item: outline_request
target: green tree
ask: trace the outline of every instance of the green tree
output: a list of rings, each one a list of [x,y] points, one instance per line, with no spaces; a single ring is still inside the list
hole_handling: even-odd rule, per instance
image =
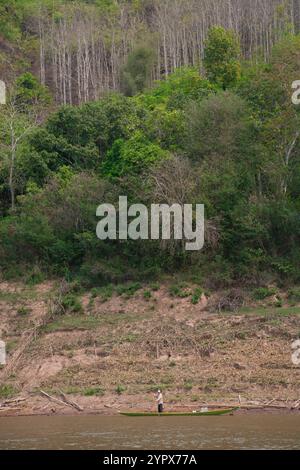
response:
[[[152,49],[143,46],[136,49],[128,56],[127,62],[123,68],[121,72],[121,89],[126,96],[133,96],[138,93],[142,92],[150,83],[151,73],[154,61],[154,55]]]
[[[61,107],[57,112],[50,116],[44,127],[35,132],[31,139],[31,148],[34,159],[41,171],[40,176],[45,175],[49,172],[55,172],[60,166],[65,165],[72,167],[77,171],[99,168],[103,159],[116,139],[128,139],[139,125],[139,117],[135,105],[130,99],[118,94],[108,94],[99,101],[76,107],[70,105]],[[34,177],[35,170],[28,161],[27,172],[27,178]]]
[[[151,142],[140,132],[136,132],[129,140],[118,139],[114,143],[111,149],[107,154],[102,166],[102,173],[107,176],[112,177],[117,177],[134,175],[138,175],[150,168],[155,163],[166,157],[168,153],[160,148],[157,144]]]
[[[49,90],[38,81],[38,80],[32,73],[26,72],[21,75],[16,79],[13,93],[13,97],[15,101],[19,108],[25,110],[31,107],[35,106],[35,107],[39,106],[40,108],[47,107],[51,102],[51,96]]]
[[[187,106],[186,113],[186,150],[189,156],[195,161],[201,161],[205,159],[211,159],[218,160],[226,158],[229,160],[234,159],[240,159],[244,161],[251,159],[251,164],[254,168],[255,163],[256,143],[256,127],[246,102],[241,98],[230,92],[221,92],[208,98],[199,103],[192,102]]]
[[[11,89],[7,100],[7,104],[3,106],[3,111],[0,117],[0,128],[1,132],[0,145],[2,152],[2,170],[7,179],[4,182],[4,188],[9,188],[10,198],[10,206],[13,211],[15,209],[16,197],[18,190],[18,162],[20,155],[30,136],[37,127],[42,123],[46,110],[46,106],[50,100],[47,90],[29,73],[17,78]]]
[[[238,40],[232,31],[228,31],[221,27],[217,26],[210,29],[206,43],[204,53],[204,64],[208,78],[211,82],[216,84],[225,90],[227,88],[236,84],[240,77],[241,70],[240,61],[240,46]]]

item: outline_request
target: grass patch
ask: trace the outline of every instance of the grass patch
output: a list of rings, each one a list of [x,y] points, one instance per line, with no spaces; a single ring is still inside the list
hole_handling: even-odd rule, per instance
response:
[[[123,343],[133,343],[137,340],[139,336],[136,334],[131,333],[129,334],[124,336],[120,338],[120,342]]]
[[[244,307],[240,309],[237,313],[238,314],[256,315],[269,316],[288,316],[299,315],[300,313],[300,307],[294,306],[288,307],[284,307],[280,308],[275,306],[276,307]]]
[[[116,386],[115,392],[119,395],[120,395],[126,391],[126,387],[122,385],[117,385],[117,388]]]
[[[185,381],[183,386],[184,390],[189,391],[191,391],[193,387],[193,383],[189,381],[186,382]]]
[[[149,392],[155,393],[159,390],[163,391],[161,392],[168,390],[170,387],[165,383],[160,383],[162,384],[150,385],[145,389]]]
[[[91,388],[87,388],[83,391],[83,395],[86,396],[103,396],[105,394],[105,390],[103,388],[99,387],[89,387]]]
[[[78,329],[84,330],[88,330],[93,329],[98,326],[101,322],[98,317],[92,316],[85,316],[79,315],[81,316],[65,316],[59,319],[48,324],[43,328],[44,332],[49,333],[60,331],[70,331]]]
[[[9,384],[2,384],[4,385],[0,385],[0,398],[4,399],[8,399],[11,398],[16,395],[17,392],[13,386]]]
[[[191,402],[199,402],[200,400],[200,399],[199,395],[192,395],[191,398]]]
[[[0,291],[0,301],[3,301],[12,304],[14,304],[25,301],[30,300],[36,299],[37,295],[35,289],[31,289],[27,288],[29,289],[23,289],[19,291],[15,292]]]
[[[100,326],[117,326],[125,322],[130,323],[140,322],[140,320],[147,318],[147,314],[145,314],[138,316],[132,313],[121,313],[117,314],[88,315],[66,315],[58,317],[50,323],[49,323],[42,329],[46,333],[50,333],[60,331],[85,330],[89,330],[94,329]]]
[[[28,307],[24,306],[22,306],[17,309],[17,314],[21,316],[26,316],[30,314],[32,310]]]
[[[159,291],[160,287],[161,286],[157,283],[153,283],[151,284],[150,285],[150,289],[155,292],[158,291]]]
[[[14,339],[12,340],[10,340],[6,342],[6,351],[7,353],[11,353],[17,346],[18,345],[18,341]]]

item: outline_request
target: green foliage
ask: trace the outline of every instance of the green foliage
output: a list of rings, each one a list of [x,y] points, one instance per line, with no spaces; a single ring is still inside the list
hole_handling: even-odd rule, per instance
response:
[[[102,172],[105,176],[112,177],[119,177],[132,174],[137,175],[150,168],[155,163],[167,157],[167,152],[163,151],[158,145],[148,140],[141,132],[136,132],[131,138],[126,141],[122,139],[116,140],[112,146],[111,150],[107,154],[102,166]]]
[[[225,90],[227,88],[236,84],[240,77],[241,71],[241,66],[239,61],[240,55],[240,48],[238,40],[233,32],[226,30],[220,26],[216,26],[211,28],[208,34],[208,38],[206,42],[204,56],[204,63],[208,77],[211,82],[216,84]]]
[[[170,293],[171,297],[175,297],[184,298],[189,297],[190,293],[183,288],[179,285],[171,285],[169,289],[169,295]]]
[[[184,123],[185,119],[184,110],[186,106],[189,102],[199,102],[216,91],[216,87],[205,80],[199,75],[199,71],[195,68],[187,67],[183,67],[176,70],[165,79],[156,83],[153,89],[149,89],[143,94],[134,99],[144,114],[144,131],[151,140],[157,141],[162,148],[174,151],[183,150],[185,145],[184,140]]]
[[[116,389],[115,390],[118,395],[120,395],[126,391],[126,387],[122,385],[117,385]]]
[[[142,286],[140,283],[136,282],[132,283],[131,283],[124,285],[118,285],[116,289],[117,294],[120,295],[124,295],[128,297],[129,297],[133,296],[136,292],[142,288]]]
[[[298,287],[294,287],[288,291],[288,299],[292,302],[296,302],[296,303],[300,302],[300,288]]]
[[[262,287],[258,288],[253,291],[253,295],[254,299],[259,300],[263,300],[276,294],[276,289],[274,288],[273,288]]]
[[[255,138],[255,123],[251,117],[246,102],[232,93],[226,92],[221,92],[198,103],[193,102],[189,104],[186,110],[187,118],[187,123],[186,148],[190,156],[194,159],[219,159],[225,156],[227,159],[238,158],[242,158],[246,160],[251,157],[251,166],[255,171],[255,152],[257,148],[253,139]]]
[[[193,388],[193,383],[188,381],[189,382],[185,381],[183,385],[184,390],[189,391],[191,391]]]
[[[105,390],[103,388],[99,387],[89,387],[91,388],[86,388],[83,393],[83,395],[88,397],[91,396],[103,396],[105,394]]]
[[[18,106],[23,109],[37,105],[42,108],[50,104],[51,100],[51,96],[49,91],[46,87],[42,86],[34,75],[28,72],[27,72],[17,77],[14,93],[14,98]]]
[[[142,92],[149,84],[152,69],[154,60],[154,54],[152,50],[146,47],[139,47],[132,52],[128,57],[126,65],[123,68],[121,74],[121,89],[126,96],[133,96],[138,93]]]
[[[150,290],[145,290],[143,293],[143,297],[146,301],[147,300],[151,299],[152,295],[152,294]]]
[[[152,48],[137,46],[128,57],[121,74],[122,89],[128,96],[118,93],[103,94],[100,100],[77,106],[58,106],[50,113],[50,93],[30,72],[22,73],[16,80],[15,90],[11,95],[17,107],[13,119],[14,134],[20,138],[13,160],[13,183],[16,199],[12,210],[9,178],[12,161],[9,105],[1,108],[0,122],[1,140],[0,165],[0,257],[1,275],[7,279],[19,276],[31,285],[40,282],[48,275],[61,276],[71,280],[77,278],[84,287],[93,287],[92,300],[98,297],[104,302],[115,293],[130,296],[139,290],[143,280],[150,286],[142,295],[148,300],[155,289],[149,282],[159,280],[163,273],[174,275],[178,270],[189,279],[198,279],[201,286],[213,288],[226,288],[238,282],[252,287],[278,281],[283,284],[300,282],[300,166],[299,109],[291,103],[291,83],[300,76],[300,37],[286,33],[282,41],[275,45],[268,63],[257,58],[256,62],[245,60],[241,65],[239,44],[233,33],[220,27],[210,29],[206,45],[204,61],[207,78],[203,78],[195,67],[181,67],[150,87],[153,59]],[[205,204],[206,222],[206,241],[204,250],[198,253],[184,252],[180,244],[161,243],[157,241],[101,241],[96,238],[96,207],[103,202],[116,204],[120,194],[128,195],[131,203],[174,202],[178,199]],[[5,41],[9,37],[20,43],[36,7],[34,0],[26,6],[19,0],[15,0],[8,5],[0,1],[0,23]],[[87,1],[83,8],[91,14],[98,8],[112,21],[120,12],[120,3],[103,0]],[[43,6],[56,23],[72,9],[62,1],[53,2],[49,0]],[[173,297],[189,297],[192,304],[198,304],[202,289],[191,290],[178,283],[169,289]],[[62,310],[79,313],[78,292],[67,292]],[[144,11],[144,2],[137,1],[130,4],[130,11]],[[179,159],[185,162],[188,171],[180,172],[183,168],[175,164]],[[112,46],[110,35],[104,44],[109,50]],[[263,300],[264,288],[256,294]],[[36,113],[39,118],[37,127],[34,117]],[[37,47],[35,38],[31,47]]]
[[[76,295],[75,295],[71,293],[65,295],[62,299],[62,306],[65,312],[70,313],[83,313],[83,310],[82,305],[79,299]]]
[[[30,314],[31,313],[31,309],[30,308],[25,306],[22,306],[18,308],[17,313],[20,316],[26,316]]]
[[[106,96],[99,102],[85,104],[81,107],[63,106],[47,120],[46,126],[36,131],[30,140],[32,150],[30,160],[28,155],[23,165],[26,169],[26,178],[36,181],[39,185],[44,183],[45,179],[52,173],[57,171],[61,166],[69,166],[77,171],[85,169],[89,170],[99,168],[102,157],[117,139],[124,139],[129,138],[138,123],[138,119],[134,104],[124,97],[117,94],[111,94]]]
[[[25,3],[21,0],[12,0],[8,2],[5,0],[0,0],[0,27],[1,33],[6,39],[13,40],[19,39],[21,35],[20,25],[22,17],[22,3]]]
[[[218,90],[216,86],[200,76],[199,72],[196,68],[190,67],[182,67],[177,69],[165,79],[157,82],[153,89],[145,91],[144,95],[141,95],[136,99],[148,108],[153,110],[155,107],[164,105],[165,108],[169,110],[174,110],[183,109],[188,101],[200,101]]]
[[[91,291],[92,298],[100,297],[103,302],[104,302],[110,299],[112,296],[115,290],[113,285],[111,284],[107,285],[100,288],[93,288]]]
[[[203,293],[202,289],[200,288],[196,288],[193,293],[191,299],[191,303],[194,305],[198,304],[201,297]]]
[[[1,384],[0,387],[0,398],[3,399],[7,399],[12,398],[15,394],[16,396],[16,391],[14,387],[12,385],[8,384]]]
[[[155,292],[156,292],[158,291],[160,287],[159,284],[156,283],[152,283],[150,286],[151,290]]]

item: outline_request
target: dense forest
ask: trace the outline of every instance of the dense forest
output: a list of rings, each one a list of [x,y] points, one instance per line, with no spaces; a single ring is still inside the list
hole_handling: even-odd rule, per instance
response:
[[[300,79],[300,0],[11,0],[0,0],[0,77],[7,85],[7,104],[0,106],[0,275],[6,279],[22,278],[32,282],[47,276],[64,276],[68,279],[76,278],[88,286],[134,279],[156,279],[164,273],[182,272],[214,288],[237,284],[260,285],[273,281],[283,284],[300,282],[300,108],[292,103],[292,82]],[[201,252],[188,253],[176,241],[99,241],[96,236],[96,207],[103,202],[117,203],[119,195],[127,195],[130,202],[157,203],[204,203],[206,212],[205,247]]]

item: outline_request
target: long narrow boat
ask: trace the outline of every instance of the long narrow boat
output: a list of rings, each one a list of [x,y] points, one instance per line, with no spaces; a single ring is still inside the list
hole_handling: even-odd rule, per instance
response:
[[[190,411],[176,412],[177,411],[171,412],[165,412],[161,413],[155,412],[143,412],[139,411],[131,412],[120,412],[121,415],[123,415],[131,417],[139,417],[162,416],[201,416],[222,415],[229,414],[233,412],[238,409],[237,407],[235,408],[221,409],[204,411],[188,412]]]

